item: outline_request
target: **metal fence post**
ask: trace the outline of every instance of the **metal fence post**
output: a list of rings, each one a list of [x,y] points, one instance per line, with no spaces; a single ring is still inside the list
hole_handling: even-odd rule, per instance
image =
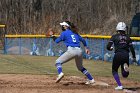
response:
[[[36,50],[37,46],[36,42],[36,38],[37,37],[33,38],[32,51],[33,54],[31,55],[36,55]]]
[[[19,53],[21,56],[21,46],[22,48],[21,40],[21,36],[19,39]]]
[[[5,37],[4,40],[4,54],[7,54],[7,37]]]
[[[140,62],[140,44],[138,44],[139,52],[138,56],[139,55],[138,61]],[[139,63],[139,65],[140,65],[140,64]]]
[[[104,52],[105,42],[103,38],[102,40],[102,45],[101,54],[103,55],[101,55],[103,62],[104,60]]]
[[[50,42],[50,51],[52,55],[52,38],[51,37],[49,42]],[[51,56],[53,56],[51,55]]]
[[[34,37],[33,42],[36,46],[36,38],[35,39]]]
[[[88,38],[85,39],[87,46],[87,48],[89,44],[87,43],[89,43]],[[86,53],[86,59],[88,59],[88,55]]]

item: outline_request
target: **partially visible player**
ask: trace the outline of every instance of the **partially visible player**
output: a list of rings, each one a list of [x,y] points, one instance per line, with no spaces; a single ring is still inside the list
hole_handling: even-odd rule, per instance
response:
[[[122,83],[121,85],[120,79],[118,73],[118,69],[120,65],[121,67],[122,76],[125,78],[127,78],[129,74],[129,48],[132,53],[133,59],[133,61],[137,61],[136,60],[135,52],[133,47],[132,42],[129,36],[125,34],[125,32],[127,28],[126,29],[126,24],[123,22],[119,22],[116,27],[117,33],[118,34],[113,35],[107,45],[107,49],[111,51],[113,50],[112,44],[113,46],[113,43],[115,48],[114,51],[115,49],[115,54],[113,59],[112,68],[112,73],[118,85],[119,86],[114,89],[117,90],[122,90],[123,88]]]
[[[80,36],[76,30],[76,28],[73,23],[69,22],[70,21],[66,21],[61,23],[60,24],[62,28],[62,32],[60,36],[60,37],[57,38],[53,36],[54,41],[57,43],[62,42],[60,41],[64,41],[65,46],[66,44],[67,50],[67,51],[56,60],[56,65],[55,63],[58,72],[58,76],[56,80],[56,83],[60,82],[60,80],[64,77],[64,73],[62,71],[62,64],[65,63],[74,58],[75,60],[76,65],[79,71],[81,71],[88,79],[88,81],[84,84],[93,84],[95,82],[93,78],[86,68],[83,67],[83,63],[82,50],[80,44],[80,42],[82,42],[85,48],[85,52],[88,54],[90,53],[89,49],[87,47],[86,41]]]

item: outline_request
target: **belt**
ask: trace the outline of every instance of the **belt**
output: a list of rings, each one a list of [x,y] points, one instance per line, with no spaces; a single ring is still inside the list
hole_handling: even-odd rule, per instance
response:
[[[66,46],[69,47],[76,48],[80,48],[80,46],[75,46],[77,47],[71,46]]]

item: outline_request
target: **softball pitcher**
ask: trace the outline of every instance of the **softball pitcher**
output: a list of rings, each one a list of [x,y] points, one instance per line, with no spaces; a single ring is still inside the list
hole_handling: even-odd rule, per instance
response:
[[[118,85],[119,86],[114,89],[117,90],[122,90],[123,88],[122,83],[121,85],[120,79],[118,74],[118,70],[119,66],[121,66],[121,70],[122,74],[123,77],[127,78],[129,74],[129,48],[132,53],[133,59],[133,61],[136,61],[135,52],[133,47],[132,42],[129,36],[125,34],[125,32],[127,28],[126,29],[126,24],[123,22],[119,22],[116,27],[117,33],[118,34],[113,35],[110,40],[107,46],[107,49],[111,51],[112,50],[113,50],[112,44],[113,45],[114,43],[115,50],[115,54],[113,60],[112,69],[112,73]]]
[[[56,64],[55,65],[57,69],[58,73],[58,76],[56,80],[56,83],[60,82],[60,80],[64,77],[64,73],[62,71],[62,64],[67,62],[72,59],[75,58],[75,62],[78,69],[80,71],[84,74],[85,74],[88,79],[88,81],[84,84],[93,84],[95,82],[93,78],[89,72],[88,72],[86,68],[83,67],[83,62],[82,51],[80,46],[80,42],[82,42],[85,48],[86,53],[89,54],[90,52],[88,48],[87,47],[86,41],[78,34],[75,28],[74,24],[68,21],[66,21],[59,24],[62,26],[62,30],[63,30],[60,36],[60,37],[57,38],[53,36],[54,41],[57,43],[62,42],[60,41],[64,41],[64,43],[67,47],[67,51],[56,60]]]

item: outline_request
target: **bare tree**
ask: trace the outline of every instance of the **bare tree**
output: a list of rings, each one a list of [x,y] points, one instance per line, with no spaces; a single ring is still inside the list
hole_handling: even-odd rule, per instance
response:
[[[55,31],[59,33],[60,31],[59,22],[61,22],[65,20],[69,20],[73,22],[78,26],[80,33],[85,34],[102,34],[109,35],[115,32],[114,27],[118,21],[123,21],[129,24],[131,20],[131,18],[135,13],[138,9],[140,5],[138,4],[140,1],[138,0],[0,0],[0,23],[6,24],[7,26],[7,30],[8,34],[45,34],[46,30],[50,28],[50,27],[54,29]]]

